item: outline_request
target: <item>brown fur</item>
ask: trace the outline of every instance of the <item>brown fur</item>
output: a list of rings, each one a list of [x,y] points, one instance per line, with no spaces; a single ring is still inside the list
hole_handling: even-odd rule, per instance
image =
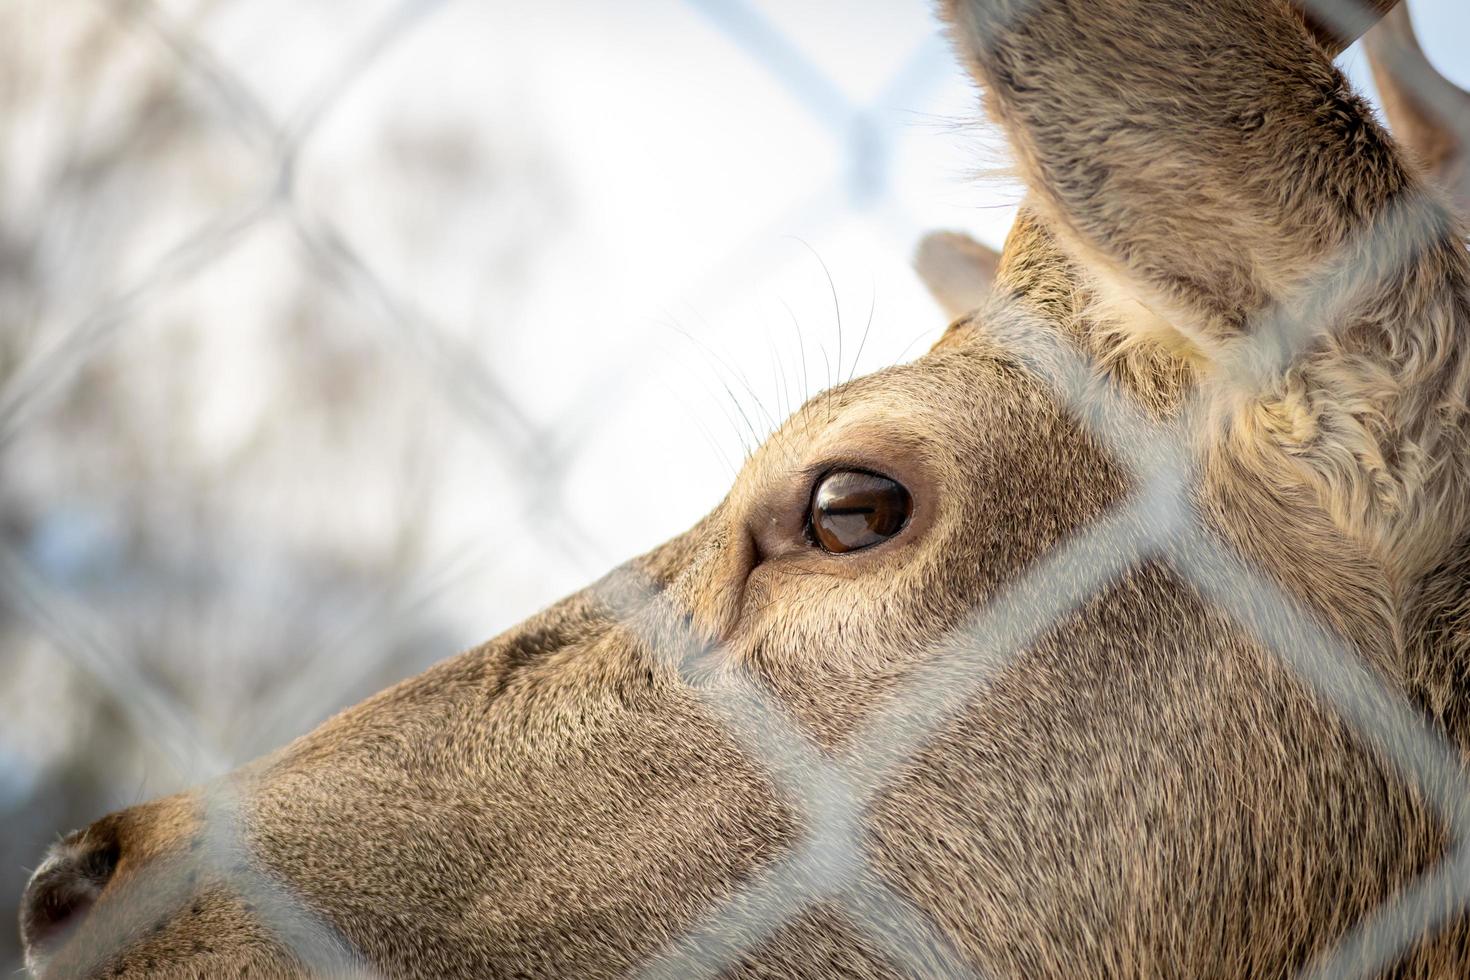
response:
[[[810,829],[701,694],[739,674],[758,678],[816,743],[836,753],[915,668],[957,645],[950,632],[1061,543],[1124,501],[1135,481],[1008,343],[1019,317],[1040,318],[1089,354],[1157,421],[1198,397],[1217,426],[1196,444],[1198,510],[1209,525],[1338,634],[1463,752],[1470,748],[1466,343],[1470,273],[1461,234],[1291,10],[1277,1],[951,0],[955,37],[1013,142],[1032,196],[1006,246],[993,296],[921,360],[845,384],[804,407],[748,462],[727,499],[694,529],[504,635],[363,703],[230,779],[246,849],[192,871],[191,854],[213,855],[202,790],[122,811],[71,840],[42,875],[65,873],[72,855],[108,843],[122,858],[71,940],[34,961],[38,976],[291,976],[306,968],[273,937],[285,930],[238,883],[258,877],[285,886],[380,974],[392,977],[620,976],[639,968]],[[870,872],[926,916],[979,972],[1022,977],[1285,977],[1301,969],[1446,853],[1447,823],[1386,760],[1380,743],[1350,724],[1164,561],[1146,561],[1055,622],[1010,663],[982,650],[951,664],[948,688],[979,681],[979,692],[876,797],[865,815]],[[802,530],[814,474],[843,463],[884,471],[910,488],[916,511],[906,531],[869,550],[836,557],[813,549]],[[1363,256],[1365,227],[1415,242],[1407,258],[1337,292],[1291,367],[1238,383],[1238,353],[1274,311],[1311,299],[1321,264],[1340,249]],[[818,906],[752,949],[731,974],[752,977],[892,976],[896,966],[835,907]],[[1460,914],[1396,963],[1398,977],[1470,975],[1470,923]],[[649,581],[672,618],[642,613],[629,574]],[[684,626],[701,641],[688,661],[670,660]],[[144,901],[148,880],[168,872],[174,885]]]

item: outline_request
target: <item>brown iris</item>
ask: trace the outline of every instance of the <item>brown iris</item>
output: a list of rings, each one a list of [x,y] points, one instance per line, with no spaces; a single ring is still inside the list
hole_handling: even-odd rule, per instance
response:
[[[841,554],[869,547],[892,537],[905,526],[911,510],[911,499],[905,488],[892,479],[873,473],[855,470],[841,470],[829,473],[819,480],[812,497],[808,519],[812,536],[817,544],[830,553]]]

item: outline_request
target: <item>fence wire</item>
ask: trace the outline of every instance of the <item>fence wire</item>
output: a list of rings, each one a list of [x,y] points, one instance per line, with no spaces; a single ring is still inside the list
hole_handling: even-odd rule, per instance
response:
[[[838,754],[817,745],[758,678],[737,674],[691,688],[770,778],[807,833],[794,849],[709,909],[639,972],[646,977],[716,976],[819,904],[838,913],[907,976],[984,976],[930,920],[867,865],[863,813],[917,752],[1052,626],[1146,561],[1166,564],[1294,671],[1319,698],[1370,740],[1442,816],[1454,839],[1444,860],[1357,926],[1336,949],[1310,966],[1311,977],[1369,977],[1390,965],[1430,929],[1470,909],[1470,790],[1461,753],[1356,655],[1351,646],[1217,537],[1190,505],[1198,475],[1192,453],[1209,413],[1193,403],[1169,426],[1153,421],[1103,378],[1106,374],[1018,301],[991,311],[991,332],[1055,391],[1086,429],[1131,472],[1136,490],[1129,500],[1065,541],[952,630]],[[177,72],[206,94],[211,115],[259,160],[260,183],[160,257],[151,268],[81,315],[52,343],[19,360],[0,389],[0,454],[78,383],[91,362],[138,322],[146,305],[200,276],[262,224],[283,219],[316,279],[410,360],[501,466],[518,474],[519,514],[537,516],[544,543],[581,568],[605,567],[609,560],[561,492],[575,445],[522,409],[511,385],[385,277],[345,230],[299,195],[298,167],[303,151],[368,69],[450,2],[411,0],[392,6],[284,120],[256,94],[249,78],[218,60],[190,20],[148,0],[98,0],[108,13],[170,51]],[[893,229],[911,226],[889,191],[889,165],[899,136],[881,123],[874,107],[907,100],[948,70],[937,33],[924,38],[869,104],[853,99],[768,18],[744,0],[688,0],[688,4],[759,66],[818,126],[836,138],[843,206],[867,209]],[[36,558],[10,538],[0,538],[0,576],[7,608],[116,701],[131,739],[152,744],[182,772],[211,774],[226,770],[230,752],[213,744],[175,693],[138,667],[125,636],[109,635],[105,620],[35,570]],[[200,871],[223,876],[261,910],[262,923],[309,968],[334,975],[375,975],[345,939],[282,885],[243,869],[236,800],[223,784],[209,791],[209,838],[191,863],[161,870],[147,885],[166,898],[182,896]],[[1236,382],[1252,390],[1285,364],[1351,300],[1340,284],[1369,291],[1413,250],[1413,242],[1389,236],[1385,219],[1322,265],[1321,287],[1294,309],[1267,311],[1238,355]],[[432,577],[370,599],[278,695],[268,733],[320,715],[323,688],[338,677],[333,653],[357,636],[378,633],[443,583]],[[624,625],[678,669],[691,660],[674,635],[692,648],[702,643],[659,589],[628,571],[605,584],[602,597]],[[1409,53],[1399,50],[1393,64],[1446,123],[1465,122]],[[1320,20],[1357,35],[1369,14],[1356,0],[1309,0]],[[791,213],[837,213],[826,188]],[[470,565],[491,560],[489,545],[466,548],[457,561]],[[364,674],[392,658],[395,648],[383,646]],[[96,966],[113,952],[99,947]]]

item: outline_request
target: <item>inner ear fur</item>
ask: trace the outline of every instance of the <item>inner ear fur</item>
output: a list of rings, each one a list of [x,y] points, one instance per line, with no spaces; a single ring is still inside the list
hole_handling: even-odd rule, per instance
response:
[[[1436,563],[1468,523],[1470,366],[1460,334],[1470,322],[1470,270],[1461,230],[1436,193],[1429,191],[1329,58],[1344,39],[1309,31],[1303,15],[1283,0],[1220,0],[1205,5],[1165,0],[946,0],[945,9],[960,51],[983,88],[987,110],[1006,130],[1034,207],[1115,336],[1171,341],[1212,391],[1222,447],[1255,460],[1261,478],[1285,485],[1308,483],[1338,524],[1378,554],[1393,574],[1412,578]]]

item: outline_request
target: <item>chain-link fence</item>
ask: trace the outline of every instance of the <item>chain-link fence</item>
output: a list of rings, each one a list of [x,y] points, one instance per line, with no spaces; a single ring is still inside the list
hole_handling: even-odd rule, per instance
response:
[[[998,242],[1018,192],[944,200],[932,188],[958,186],[977,154],[948,124],[974,112],[968,87],[923,4],[848,11],[833,42],[830,9],[692,0],[631,18],[589,5],[552,13],[416,0],[351,5],[22,0],[0,15],[9,25],[0,305],[8,321],[0,363],[0,438],[6,716],[0,720],[0,811],[10,814],[3,893],[18,898],[29,862],[59,829],[222,772],[308,728],[328,713],[487,635],[696,519],[747,448],[811,391],[899,357],[943,328],[906,264],[925,228],[966,224]],[[836,756],[815,744],[753,677],[700,688],[705,707],[735,731],[812,833],[645,966],[648,976],[716,975],[819,902],[838,910],[908,975],[981,975],[920,911],[865,872],[861,814],[890,777],[974,696],[982,679],[956,685],[955,658],[1002,664],[1140,562],[1162,560],[1297,672],[1319,697],[1369,737],[1446,820],[1457,846],[1429,873],[1360,925],[1317,973],[1370,976],[1433,924],[1470,906],[1463,759],[1338,638],[1201,524],[1189,506],[1191,408],[1171,427],[1147,419],[1047,327],[1011,308],[992,327],[1134,475],[1135,497],[1064,544],[969,617]],[[344,939],[274,881],[234,874],[270,929],[314,969],[357,969]],[[657,591],[624,577],[609,585],[606,602],[657,647],[684,622]],[[1300,309],[1273,311],[1260,332],[1294,351],[1348,298],[1326,288]],[[204,860],[237,868],[233,800],[216,794]],[[686,424],[631,462],[624,427],[664,418],[669,403],[688,409]],[[1334,289],[1372,255],[1375,275],[1396,267],[1371,240],[1320,270]],[[652,49],[663,68],[596,95],[586,90]],[[669,473],[655,494],[605,488],[638,469]],[[1318,18],[1356,33],[1354,0],[1320,0]],[[690,443],[711,443],[707,467],[686,466]],[[156,876],[166,895],[187,881],[182,867]],[[642,255],[640,262],[588,256],[597,247]],[[773,302],[731,300],[750,281]],[[649,384],[662,367],[692,390]],[[621,157],[596,151],[619,141],[642,149]],[[609,122],[599,97],[624,106]]]

